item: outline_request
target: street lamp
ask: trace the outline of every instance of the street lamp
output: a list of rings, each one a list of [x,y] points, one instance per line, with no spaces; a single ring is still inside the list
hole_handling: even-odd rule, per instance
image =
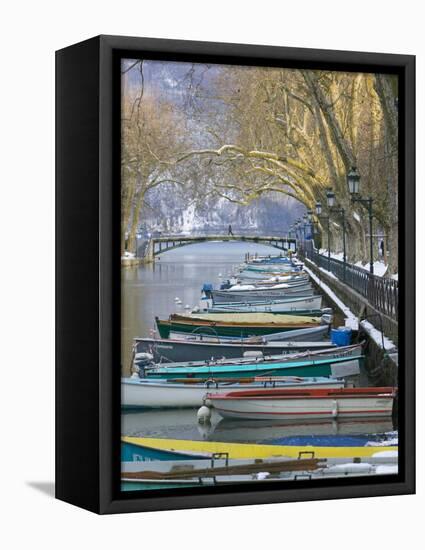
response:
[[[327,202],[329,209],[329,211],[341,215],[342,220],[343,240],[343,279],[345,283],[346,277],[346,226],[345,209],[341,207],[335,207],[335,194],[330,187],[327,192]]]
[[[295,239],[297,240],[299,239],[298,230],[298,223],[297,219],[294,223],[294,225]]]
[[[364,206],[368,210],[369,218],[370,247],[370,273],[373,274],[374,272],[373,259],[373,226],[372,222],[373,218],[373,200],[371,197],[367,198],[364,198],[359,195],[360,189],[360,176],[356,168],[357,167],[351,167],[350,171],[347,174],[347,181],[348,187],[351,197],[352,203],[358,202]]]
[[[347,182],[350,194],[355,195],[359,194],[360,178],[360,176],[356,168],[357,167],[351,167],[351,168],[347,174]]]
[[[335,194],[330,187],[326,192],[327,200],[327,204],[329,208],[330,208],[334,207],[335,203]]]
[[[328,259],[328,271],[330,271],[330,220],[329,216],[322,215],[322,206],[321,202],[316,202],[316,203],[315,207],[317,216],[327,222],[327,237]]]
[[[304,245],[305,247],[306,237],[307,233],[306,233],[309,223],[309,221],[307,213],[303,215],[303,223],[304,241]]]
[[[313,213],[311,209],[309,209],[308,211],[307,209],[306,215],[310,232],[310,237],[313,241],[314,244],[314,230]]]
[[[142,234],[139,229],[139,231],[136,234],[135,239],[136,237],[135,248],[135,257],[138,258],[139,240],[140,239],[141,239],[143,235]]]

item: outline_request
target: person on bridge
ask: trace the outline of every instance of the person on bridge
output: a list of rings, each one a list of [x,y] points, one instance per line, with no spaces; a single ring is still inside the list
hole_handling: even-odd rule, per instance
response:
[[[232,227],[233,226],[229,225],[228,230],[228,235],[234,236],[232,229]]]

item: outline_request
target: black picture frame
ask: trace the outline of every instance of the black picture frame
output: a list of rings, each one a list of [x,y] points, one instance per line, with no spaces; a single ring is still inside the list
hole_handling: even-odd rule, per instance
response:
[[[56,498],[101,514],[325,499],[348,498],[415,493],[415,111],[415,56],[352,52],[110,36],[99,36],[56,52]],[[332,69],[336,70],[396,73],[400,79],[399,116],[400,163],[399,167],[400,313],[399,323],[400,405],[399,476],[382,476],[378,479],[336,480],[332,482],[296,482],[296,486],[276,483],[247,489],[242,486],[185,490],[128,495],[119,492],[120,384],[119,354],[120,300],[119,230],[120,226],[119,155],[120,151],[119,106],[120,84],[116,70],[121,57],[155,59],[203,61],[218,63]]]

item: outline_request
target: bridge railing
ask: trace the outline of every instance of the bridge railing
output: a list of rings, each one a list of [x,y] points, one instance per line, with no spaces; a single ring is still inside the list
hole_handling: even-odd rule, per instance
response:
[[[314,247],[312,241],[308,241],[299,247],[301,254],[313,262],[319,267],[330,272],[340,280],[360,294],[378,311],[390,317],[397,322],[398,320],[398,281],[391,279],[377,276],[364,269],[354,265],[343,262],[334,258],[329,258],[319,253]]]

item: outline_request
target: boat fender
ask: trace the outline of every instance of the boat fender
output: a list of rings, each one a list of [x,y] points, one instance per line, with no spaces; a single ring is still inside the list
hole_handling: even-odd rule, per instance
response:
[[[336,400],[333,400],[332,405],[332,418],[337,418],[338,414],[338,404]]]
[[[210,408],[204,404],[200,408],[197,413],[197,418],[199,423],[203,424],[204,423],[209,423],[211,418],[212,413]]]
[[[325,314],[324,313],[321,317],[321,324],[324,325],[331,325],[333,321],[333,315]]]

